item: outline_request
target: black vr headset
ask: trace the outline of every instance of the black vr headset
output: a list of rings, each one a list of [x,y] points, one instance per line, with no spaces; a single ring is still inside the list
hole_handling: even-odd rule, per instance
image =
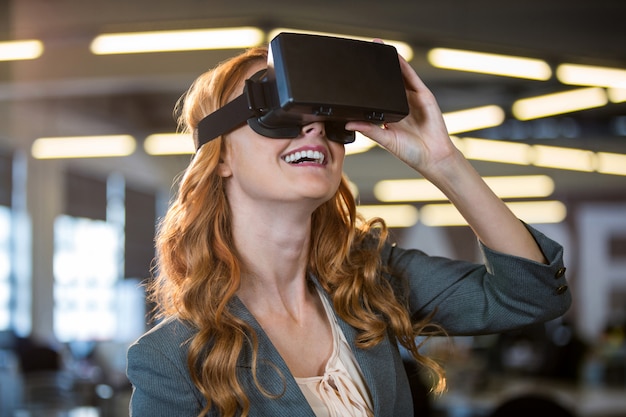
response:
[[[346,121],[367,121],[379,124],[399,121],[407,115],[409,110],[397,54],[395,48],[385,44],[324,36],[290,33],[281,33],[270,42],[267,69],[263,70],[246,80],[243,94],[201,120],[198,125],[196,144],[197,150],[204,144],[240,126],[245,122],[257,133],[270,138],[295,138],[300,135],[302,126],[317,121],[324,122],[327,139],[344,144],[354,142],[355,132],[344,130]]]

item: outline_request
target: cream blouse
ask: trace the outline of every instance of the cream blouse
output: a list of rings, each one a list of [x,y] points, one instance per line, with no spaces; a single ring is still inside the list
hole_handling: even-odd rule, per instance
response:
[[[373,416],[371,400],[370,396],[362,376],[361,371],[342,331],[337,322],[329,302],[326,297],[320,294],[321,299],[332,329],[333,343],[333,350],[327,362],[323,376],[295,378],[303,393],[317,417],[369,417]]]

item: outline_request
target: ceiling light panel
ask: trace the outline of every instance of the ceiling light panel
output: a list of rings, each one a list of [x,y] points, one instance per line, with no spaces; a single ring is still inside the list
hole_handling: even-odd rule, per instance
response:
[[[562,64],[557,67],[556,74],[559,81],[564,84],[586,86],[597,86],[613,88],[626,88],[626,70],[624,69],[584,65],[570,64]]]
[[[494,105],[490,105],[480,107],[445,113],[443,115],[444,120],[449,133],[454,134],[498,126],[503,123],[505,116],[504,110],[498,106]]]
[[[594,108],[601,107],[608,103],[608,98],[605,89],[596,87],[585,88],[517,100],[512,107],[512,111],[515,117],[520,120],[528,120],[573,112]]]
[[[0,61],[30,60],[35,59],[42,55],[44,48],[43,43],[38,40],[23,40],[19,41],[14,41],[0,42]]]
[[[611,88],[609,89],[608,90],[608,95],[611,102],[616,103],[626,102],[626,88]]]
[[[147,154],[154,155],[166,155],[191,154],[195,152],[193,140],[191,134],[182,134],[172,133],[170,134],[153,134],[147,137],[144,142],[144,149]]]
[[[626,155],[622,154],[603,152],[597,152],[596,155],[596,162],[597,166],[596,169],[599,173],[617,175],[626,175]]]
[[[536,80],[546,80],[550,79],[552,75],[552,71],[550,67],[545,61],[537,59],[512,56],[445,48],[434,48],[428,52],[427,59],[434,67],[446,69],[481,73],[495,75]]]
[[[454,143],[468,159],[519,165],[530,165],[532,161],[531,156],[531,146],[527,144],[522,143],[463,137],[465,138],[454,138]]]
[[[235,49],[252,47],[262,44],[265,40],[265,35],[262,30],[252,27],[240,27],[242,28],[208,29],[123,33],[102,34],[96,37],[92,42],[90,46],[92,53],[99,55],[114,54],[128,54],[162,52],[200,50],[221,49]]]
[[[533,145],[533,165],[550,168],[573,170],[587,172],[593,172],[595,169],[595,154],[591,151],[579,149],[540,145]]]
[[[506,203],[510,210],[519,218],[529,224],[559,223],[566,219],[567,211],[565,204],[559,201],[552,200],[550,201],[512,202]],[[422,207],[419,213],[421,222],[426,225],[435,227],[450,226],[465,226],[468,224],[453,204],[429,204]]]
[[[483,178],[490,188],[501,198],[530,198],[545,197],[551,195],[556,187],[552,178],[546,175],[522,175],[520,176],[496,176]],[[428,201],[447,200],[446,196],[428,180],[422,179],[401,179],[397,180],[381,180],[374,187],[374,194],[377,199],[384,202],[417,201]]]
[[[82,158],[103,157],[114,157],[127,156],[133,153],[136,147],[136,141],[131,135],[111,135],[109,136],[92,136],[70,137],[43,137],[35,140],[31,148],[31,154],[36,159]]]
[[[416,207],[408,204],[399,205],[361,205],[357,206],[357,211],[367,219],[378,217],[383,218],[389,227],[410,227],[416,224],[418,220],[418,211]]]

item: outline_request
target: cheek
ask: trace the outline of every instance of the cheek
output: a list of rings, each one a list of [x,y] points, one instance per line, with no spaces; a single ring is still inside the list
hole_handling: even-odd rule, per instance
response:
[[[231,146],[228,158],[228,163],[232,177],[247,183],[255,184],[260,181],[265,181],[268,176],[275,176],[276,172],[273,170],[272,166],[276,165],[276,159],[275,154],[269,146],[272,144],[263,143],[248,137],[241,142],[235,143]]]

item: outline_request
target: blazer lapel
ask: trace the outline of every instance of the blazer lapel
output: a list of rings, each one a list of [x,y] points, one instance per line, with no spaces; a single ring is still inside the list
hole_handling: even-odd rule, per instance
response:
[[[389,365],[394,362],[390,359],[394,356],[393,347],[387,338],[377,345],[372,348],[366,350],[356,347],[357,330],[351,326],[335,313],[333,307],[333,311],[341,329],[349,344],[363,374],[364,379],[371,395],[374,415],[379,417],[386,416],[395,417],[388,414],[394,407],[394,401],[397,389],[396,384],[395,369]],[[321,289],[321,293],[330,301],[331,306],[333,305],[329,295],[323,290],[315,277],[312,277],[313,282]]]
[[[298,416],[309,417],[316,417],[285,362],[267,335],[252,314],[238,298],[234,297],[231,306],[231,312],[247,322],[257,334],[258,341],[257,366],[257,377],[262,389],[275,398],[269,397],[259,390],[252,374],[252,362],[251,347],[246,348],[239,365],[240,371],[239,375],[246,388],[251,404],[251,416],[260,416],[271,415],[277,417],[292,417],[294,410],[298,410]]]
[[[390,345],[388,339],[369,349],[365,350],[357,347],[356,342],[357,332],[354,328],[337,316],[338,322],[346,338],[361,369],[362,373],[371,395],[375,416],[385,416],[389,410],[393,410],[396,387],[396,380],[393,367],[387,366],[391,363],[389,359],[392,354]]]

